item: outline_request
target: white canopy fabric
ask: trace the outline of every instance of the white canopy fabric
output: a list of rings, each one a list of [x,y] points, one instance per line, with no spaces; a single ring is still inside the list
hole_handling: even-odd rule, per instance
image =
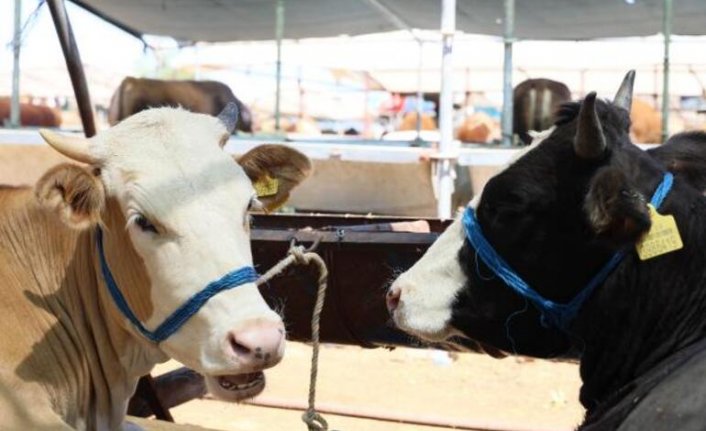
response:
[[[150,34],[174,37],[179,40],[213,42],[248,40],[275,40],[275,0],[70,0],[136,35]],[[520,39],[578,40],[611,37],[640,36],[658,34],[662,28],[662,0],[522,0],[516,2],[515,35]],[[440,28],[441,0],[284,0],[285,10],[284,38],[291,39],[338,36],[342,34],[355,35],[396,30],[400,28],[372,3],[377,3],[391,12],[410,28],[425,29],[436,29]],[[503,29],[503,0],[457,0],[457,30],[468,33],[501,36]],[[673,33],[683,35],[705,35],[706,11],[706,0],[675,0],[673,4]]]

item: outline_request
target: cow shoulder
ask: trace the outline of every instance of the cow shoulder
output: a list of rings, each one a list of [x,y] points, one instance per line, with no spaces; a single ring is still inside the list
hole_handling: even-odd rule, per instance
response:
[[[639,403],[619,428],[619,431],[660,430],[702,431],[706,422],[706,351],[702,351],[673,372],[642,399],[633,400]],[[663,372],[667,372],[666,368]]]
[[[45,173],[38,181],[35,186],[35,195],[40,205],[57,213],[61,220],[69,226],[75,229],[84,229],[95,225],[99,222],[105,203],[105,191],[99,178],[94,173],[81,166],[65,163],[54,167]]]
[[[251,180],[256,183],[269,177],[278,181],[277,191],[273,195],[260,197],[261,201],[267,209],[273,209],[283,204],[289,197],[291,190],[308,176],[311,172],[311,163],[305,155],[298,151],[284,145],[266,144],[257,147],[240,156],[237,161]]]

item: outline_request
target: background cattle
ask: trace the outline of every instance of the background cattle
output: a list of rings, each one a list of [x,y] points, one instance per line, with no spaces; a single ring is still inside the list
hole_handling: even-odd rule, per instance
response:
[[[518,135],[522,145],[529,145],[532,139],[528,132],[529,130],[542,131],[552,126],[554,119],[554,114],[562,104],[571,100],[571,94],[569,88],[563,83],[549,79],[540,78],[526,80],[516,86],[513,91],[513,133]]]
[[[397,130],[402,131],[412,131],[416,130],[417,118],[417,112],[407,112],[403,117],[397,129]],[[428,114],[422,113],[421,120],[421,130],[436,130],[438,129],[436,120]]]
[[[498,122],[483,112],[476,112],[471,115],[457,128],[456,133],[457,138],[463,142],[478,143],[486,143],[491,141],[500,137],[500,130]]]
[[[57,127],[61,126],[62,118],[60,111],[56,109],[41,105],[37,105],[26,103],[20,103],[20,126],[47,127]],[[11,101],[9,97],[0,97],[0,126],[1,128],[10,117],[11,105]]]
[[[121,83],[111,98],[108,115],[108,121],[111,126],[136,113],[149,108],[166,106],[181,107],[193,112],[216,115],[224,109],[231,102],[237,104],[240,113],[238,120],[237,129],[246,132],[252,132],[252,115],[250,111],[233,93],[229,87],[222,83],[216,81],[166,80],[126,77]]]

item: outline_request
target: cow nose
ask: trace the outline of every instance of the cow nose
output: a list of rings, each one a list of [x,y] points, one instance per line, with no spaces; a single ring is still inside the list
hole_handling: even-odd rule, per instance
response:
[[[401,293],[401,289],[395,286],[391,286],[388,290],[386,296],[386,302],[388,311],[392,314],[399,305],[400,301]]]
[[[226,345],[227,352],[236,357],[241,365],[245,367],[250,367],[254,370],[258,370],[272,366],[278,363],[282,358],[284,353],[285,339],[285,332],[282,324],[273,322],[256,322],[245,326],[237,330],[233,330],[228,333],[228,339]]]

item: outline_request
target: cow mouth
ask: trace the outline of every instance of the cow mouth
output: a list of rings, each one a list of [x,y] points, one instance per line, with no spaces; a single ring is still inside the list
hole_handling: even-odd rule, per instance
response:
[[[261,371],[244,374],[212,376],[206,378],[207,385],[210,392],[217,398],[233,402],[238,402],[255,397],[261,393],[265,387],[265,374]]]

